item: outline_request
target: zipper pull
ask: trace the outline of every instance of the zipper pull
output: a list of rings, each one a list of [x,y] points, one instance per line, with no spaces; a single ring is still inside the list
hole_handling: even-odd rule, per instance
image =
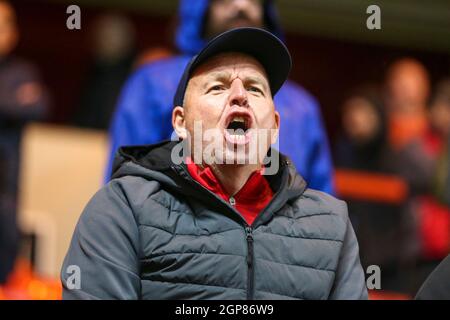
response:
[[[253,228],[249,226],[245,228],[246,232],[246,236],[248,241],[253,241],[252,229]]]
[[[251,268],[253,264],[253,240],[252,227],[249,226],[245,228],[246,234],[246,238],[248,246],[247,263],[247,265]]]
[[[232,195],[229,199],[229,202],[231,206],[235,206],[236,202],[234,197]]]

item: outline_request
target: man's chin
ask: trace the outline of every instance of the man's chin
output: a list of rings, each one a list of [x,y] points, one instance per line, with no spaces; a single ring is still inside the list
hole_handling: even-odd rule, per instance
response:
[[[256,150],[251,150],[250,145],[233,145],[227,144],[221,158],[219,160],[224,164],[247,165],[255,165],[259,163]]]

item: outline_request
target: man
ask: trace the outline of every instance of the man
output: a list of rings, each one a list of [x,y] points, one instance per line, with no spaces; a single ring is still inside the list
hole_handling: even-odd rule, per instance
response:
[[[75,111],[73,118],[73,123],[78,126],[105,130],[108,129],[116,104],[120,90],[128,76],[135,58],[135,32],[134,27],[127,17],[119,14],[111,13],[104,13],[95,18],[91,26],[87,29],[93,32],[90,33],[91,49],[91,59],[88,70],[85,76],[78,107]]]
[[[430,128],[429,118],[427,112],[430,95],[430,78],[426,67],[420,62],[413,58],[406,57],[397,60],[388,68],[386,79],[386,104],[389,123],[388,130],[389,142],[397,153],[396,173],[408,183],[409,192],[402,215],[403,235],[403,247],[401,256],[403,264],[398,271],[399,278],[404,278],[402,288],[410,294],[414,294],[430,271],[430,267],[435,267],[439,261],[447,255],[448,249],[443,240],[447,232],[444,222],[446,213],[442,214],[442,207],[430,194],[432,185],[438,148],[437,140]]]
[[[34,67],[27,62],[14,56],[12,53],[19,39],[19,32],[17,26],[16,17],[13,7],[6,1],[0,1],[0,173],[0,285],[6,282],[9,274],[13,267],[19,243],[19,233],[16,223],[17,195],[20,155],[20,144],[23,126],[29,121],[38,120],[45,118],[48,105],[46,94],[38,74]]]
[[[277,139],[280,117],[274,106],[273,97],[286,79],[291,65],[290,54],[280,40],[267,31],[254,28],[240,28],[223,33],[209,43],[187,66],[176,90],[171,124],[183,142],[164,142],[150,146],[120,148],[112,180],[97,193],[87,206],[78,224],[62,269],[63,297],[69,299],[360,299],[367,298],[364,276],[359,259],[357,242],[348,217],[345,203],[321,192],[306,189],[306,183],[286,157],[269,148]],[[72,265],[79,268],[79,287],[68,271]]]
[[[424,134],[427,128],[426,108],[429,97],[430,85],[429,74],[425,67],[418,61],[412,58],[401,58],[393,63],[388,69],[386,79],[386,104],[389,123],[388,128],[388,133],[389,143],[397,149],[402,149],[413,141],[421,138]]]
[[[110,137],[111,143],[107,175],[109,179],[115,153],[120,146],[147,144],[170,138],[173,130],[170,124],[172,109],[172,97],[183,70],[194,54],[198,53],[209,39],[220,33],[233,28],[242,26],[263,27],[281,38],[281,34],[272,0],[181,0],[179,11],[180,23],[176,33],[176,43],[181,55],[155,62],[144,66],[137,70],[128,81],[123,90],[110,128]],[[329,193],[333,193],[332,167],[327,138],[322,122],[318,105],[314,98],[304,89],[291,81],[287,81],[277,94],[275,101],[283,123],[280,133],[280,150],[289,155],[299,171],[311,187]]]

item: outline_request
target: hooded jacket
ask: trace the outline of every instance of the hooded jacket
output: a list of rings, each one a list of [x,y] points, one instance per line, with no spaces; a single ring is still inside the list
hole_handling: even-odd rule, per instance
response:
[[[178,142],[165,142],[154,146],[121,148],[115,163],[114,178],[91,199],[80,218],[61,271],[63,299],[367,299],[364,276],[359,259],[357,242],[347,215],[346,204],[324,193],[306,188],[306,183],[286,157],[280,155],[280,168],[276,174],[267,178],[275,195],[251,225],[230,205],[190,177],[185,164],[174,165],[171,159],[172,149]],[[79,268],[78,288],[73,286],[73,265]]]
[[[173,97],[184,69],[192,57],[207,43],[202,37],[205,17],[209,4],[209,0],[181,0],[179,8],[180,24],[176,33],[176,44],[182,55],[156,61],[143,66],[132,75],[123,88],[110,128],[110,151],[106,177],[110,177],[115,152],[122,146],[151,144],[170,138],[173,132],[171,124],[171,114],[173,107]],[[281,117],[281,124],[279,138],[279,149],[289,155],[299,171],[311,187],[329,193],[333,193],[332,167],[327,138],[322,122],[317,102],[306,90],[291,81],[287,81],[274,98],[275,105]],[[279,37],[283,38],[279,28],[275,10],[272,1],[264,1],[264,12],[265,24],[270,31]]]

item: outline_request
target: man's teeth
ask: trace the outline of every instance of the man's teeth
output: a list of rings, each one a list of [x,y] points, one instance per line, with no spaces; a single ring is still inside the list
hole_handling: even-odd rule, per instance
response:
[[[234,117],[232,121],[236,122],[240,122],[245,123],[245,121],[244,117],[240,116],[236,116],[238,117]]]
[[[246,139],[245,135],[235,134],[231,134],[230,136],[232,141],[235,143],[244,143]]]
[[[229,133],[234,136],[241,136],[245,135],[245,131],[242,129],[238,129],[234,130],[230,130]]]

